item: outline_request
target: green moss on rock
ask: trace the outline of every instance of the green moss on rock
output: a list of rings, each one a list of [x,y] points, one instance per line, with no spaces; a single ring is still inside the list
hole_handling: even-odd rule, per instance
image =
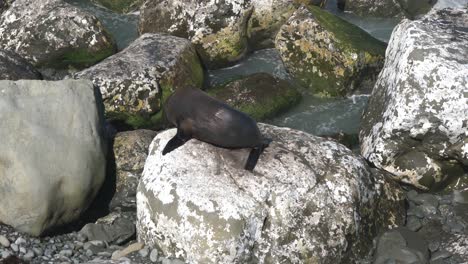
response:
[[[43,67],[57,69],[61,69],[69,67],[73,67],[77,69],[83,69],[91,66],[114,54],[116,51],[116,45],[110,45],[110,46],[98,51],[94,52],[87,49],[70,50],[65,52],[45,63],[36,66],[40,68]]]
[[[358,88],[369,91],[373,85],[378,74],[383,65],[385,53],[386,44],[374,38],[360,28],[349,23],[334,15],[315,6],[300,7],[281,29],[276,39],[276,47],[280,52],[282,58],[288,70],[301,84],[310,89],[317,95],[329,97],[334,96],[341,96],[351,93]]]
[[[285,111],[299,102],[301,98],[300,92],[294,86],[287,82],[276,78],[266,73],[257,73],[242,79],[234,81],[222,86],[219,86],[208,91],[210,95],[223,101],[235,108],[249,115],[257,121],[261,121],[275,116]]]

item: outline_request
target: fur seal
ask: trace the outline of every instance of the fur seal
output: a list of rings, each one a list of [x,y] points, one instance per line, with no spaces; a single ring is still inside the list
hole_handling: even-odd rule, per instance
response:
[[[245,170],[253,171],[260,155],[272,140],[262,137],[256,122],[249,116],[231,107],[226,104],[211,97],[200,89],[188,87],[184,87],[176,90],[166,101],[164,108],[165,115],[168,121],[177,127],[177,133],[167,144],[163,150],[162,154],[164,155],[181,146],[189,140],[193,138],[206,142],[219,147],[234,149],[243,148],[252,148],[245,166]]]

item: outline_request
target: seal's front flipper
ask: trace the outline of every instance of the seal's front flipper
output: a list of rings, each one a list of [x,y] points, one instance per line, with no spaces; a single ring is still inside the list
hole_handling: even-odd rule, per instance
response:
[[[260,156],[263,152],[265,148],[269,146],[269,144],[273,141],[270,139],[264,139],[261,145],[252,149],[247,160],[245,167],[246,170],[253,171],[257,163]]]
[[[170,152],[186,143],[187,141],[191,139],[189,136],[183,134],[179,128],[177,131],[177,134],[170,140],[168,142],[162,152],[162,155],[164,155]]]

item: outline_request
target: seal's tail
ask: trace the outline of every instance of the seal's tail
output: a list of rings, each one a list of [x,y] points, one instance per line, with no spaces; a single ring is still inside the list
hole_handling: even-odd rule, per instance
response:
[[[263,152],[266,147],[268,147],[272,140],[267,138],[265,138],[260,146],[254,147],[251,151],[247,160],[245,167],[246,170],[253,171],[257,163],[260,156]]]

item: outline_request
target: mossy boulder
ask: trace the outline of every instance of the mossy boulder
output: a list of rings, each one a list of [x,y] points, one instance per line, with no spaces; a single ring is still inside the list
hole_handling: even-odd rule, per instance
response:
[[[246,0],[230,0],[220,1],[198,0],[181,1],[163,0],[158,1],[148,1],[142,6],[139,25],[139,33],[146,33],[163,32],[177,36],[190,39],[195,46],[204,64],[209,68],[221,68],[230,65],[244,56],[247,50],[247,40],[246,35],[247,23],[253,8],[250,1]]]
[[[355,92],[358,88],[362,90],[371,90],[384,62],[386,44],[374,38],[360,28],[349,23],[334,15],[315,6],[302,7],[295,12],[281,28],[275,40],[275,46],[279,51],[288,71],[304,86],[310,88],[316,95],[325,96],[341,96]]]
[[[274,47],[274,40],[276,35],[280,28],[299,7],[302,4],[323,6],[326,1],[324,0],[317,0],[313,1],[307,0],[252,0],[254,10],[248,24],[247,34],[250,48],[256,50]]]
[[[92,1],[101,5],[109,9],[119,13],[127,13],[133,11],[138,10],[142,4],[143,4],[144,0],[92,0]]]
[[[164,34],[144,34],[124,50],[110,57],[98,64],[74,75],[75,78],[90,79],[99,87],[103,96],[107,119],[108,118],[120,125],[124,124],[133,128],[156,128],[162,117],[160,111],[165,100],[177,87],[188,86],[201,87],[203,83],[203,69],[193,46],[188,40]]]
[[[236,80],[208,91],[209,94],[225,102],[235,108],[249,115],[253,118],[258,121],[273,117],[298,103],[301,98],[300,92],[292,85],[288,82],[277,78],[265,73],[257,73],[242,79]]]
[[[114,41],[100,23],[97,18],[61,0],[46,0],[42,1],[26,0],[16,0],[7,11],[0,16],[0,48],[14,51],[39,68],[66,69],[70,67],[79,69],[88,67],[115,53],[116,47]]]

